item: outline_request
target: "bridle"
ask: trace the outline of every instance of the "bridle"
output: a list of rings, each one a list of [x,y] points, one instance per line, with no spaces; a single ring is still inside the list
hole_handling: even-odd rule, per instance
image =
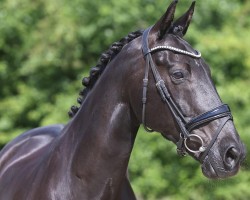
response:
[[[188,121],[183,115],[181,111],[176,104],[172,98],[170,94],[153,61],[151,54],[157,51],[169,50],[177,53],[182,54],[196,58],[200,58],[201,54],[197,51],[196,54],[174,47],[170,46],[157,46],[150,49],[148,43],[148,36],[152,26],[144,31],[142,38],[142,50],[146,62],[146,66],[145,75],[143,81],[143,93],[142,102],[143,106],[142,111],[142,123],[146,131],[151,132],[153,131],[146,126],[145,120],[145,116],[147,97],[147,93],[149,72],[149,68],[151,68],[156,83],[156,87],[164,103],[168,104],[168,107],[172,114],[173,118],[177,124],[180,130],[180,137],[178,142],[176,143],[177,147],[177,153],[182,156],[186,155],[187,150],[192,153],[200,153],[199,158],[200,161],[203,162],[216,140],[221,131],[227,122],[232,119],[232,117],[229,106],[227,104],[223,104],[209,111],[195,117]],[[199,135],[195,134],[191,134],[191,130],[197,129],[201,126],[207,123],[221,118],[224,118],[220,125],[217,129],[209,144],[205,147],[203,140]],[[187,144],[188,139],[191,140],[191,138],[201,141],[201,147],[197,150],[192,150]]]

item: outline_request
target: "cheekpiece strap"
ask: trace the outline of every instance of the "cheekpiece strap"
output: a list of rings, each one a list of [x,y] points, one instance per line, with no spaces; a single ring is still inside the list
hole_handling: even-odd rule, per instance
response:
[[[142,41],[142,47],[143,55],[145,56],[150,53],[151,53],[151,50],[149,49],[148,38],[149,32],[151,31],[152,27],[150,27],[143,32]]]

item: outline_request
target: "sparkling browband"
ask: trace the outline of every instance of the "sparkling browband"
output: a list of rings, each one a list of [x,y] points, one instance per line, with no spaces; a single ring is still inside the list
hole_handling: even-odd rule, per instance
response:
[[[199,58],[201,57],[201,53],[195,50],[197,53],[197,54],[192,53],[184,50],[181,50],[181,49],[170,46],[157,46],[155,47],[150,49],[150,52],[153,52],[159,50],[168,50],[176,52],[190,56],[195,58]]]

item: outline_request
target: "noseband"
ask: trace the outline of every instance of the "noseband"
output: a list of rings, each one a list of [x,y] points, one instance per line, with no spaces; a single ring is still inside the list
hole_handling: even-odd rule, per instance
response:
[[[177,153],[182,156],[186,155],[187,150],[192,153],[200,153],[199,160],[202,162],[205,158],[214,144],[219,134],[225,125],[229,120],[232,120],[232,117],[229,106],[225,104],[223,104],[209,111],[195,117],[188,121],[186,119],[183,115],[181,111],[173,100],[170,94],[153,61],[151,54],[156,51],[160,51],[167,50],[186,55],[192,57],[196,58],[200,58],[201,54],[197,51],[196,54],[174,47],[170,46],[157,46],[150,49],[148,43],[148,36],[151,29],[150,27],[144,31],[142,38],[142,49],[146,62],[146,66],[145,75],[143,81],[143,96],[142,101],[143,105],[142,114],[142,123],[146,131],[151,132],[153,131],[146,126],[145,121],[145,114],[147,98],[147,90],[148,84],[149,68],[151,68],[156,84],[157,89],[164,103],[166,103],[171,111],[172,115],[180,130],[180,137],[178,142],[176,143],[177,147]],[[197,129],[201,126],[207,123],[221,118],[223,118],[223,121],[217,129],[212,139],[209,144],[205,147],[203,140],[199,135],[195,134],[191,134],[191,130]],[[191,138],[200,141],[201,145],[198,150],[192,150],[187,144],[188,138],[191,142]]]

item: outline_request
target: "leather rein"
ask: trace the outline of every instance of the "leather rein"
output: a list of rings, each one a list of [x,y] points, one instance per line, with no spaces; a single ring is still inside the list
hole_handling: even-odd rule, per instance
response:
[[[153,61],[151,54],[157,51],[169,50],[177,53],[182,54],[196,58],[200,58],[201,54],[197,51],[196,54],[174,47],[170,46],[157,46],[153,48],[149,49],[148,37],[151,27],[144,31],[142,38],[142,50],[146,62],[146,66],[145,75],[143,81],[143,93],[142,102],[143,106],[142,111],[142,123],[144,127],[147,132],[154,132],[146,126],[145,119],[145,115],[147,98],[147,94],[149,71],[151,67],[151,69],[156,83],[156,87],[164,103],[168,104],[168,107],[172,114],[173,118],[177,124],[179,128],[180,132],[180,137],[178,142],[176,143],[177,147],[177,153],[182,156],[185,156],[187,151],[194,153],[200,153],[199,157],[200,163],[205,159],[216,140],[221,131],[227,122],[232,119],[231,111],[227,104],[223,104],[209,111],[195,117],[188,121],[186,119],[172,98],[170,94]],[[221,118],[223,118],[223,121],[217,129],[212,139],[209,144],[205,147],[203,139],[199,135],[195,134],[191,134],[191,130],[197,129],[201,126],[207,123]],[[191,142],[191,138],[195,139],[200,141],[201,145],[198,150],[194,150],[187,146],[187,141],[190,140]]]

